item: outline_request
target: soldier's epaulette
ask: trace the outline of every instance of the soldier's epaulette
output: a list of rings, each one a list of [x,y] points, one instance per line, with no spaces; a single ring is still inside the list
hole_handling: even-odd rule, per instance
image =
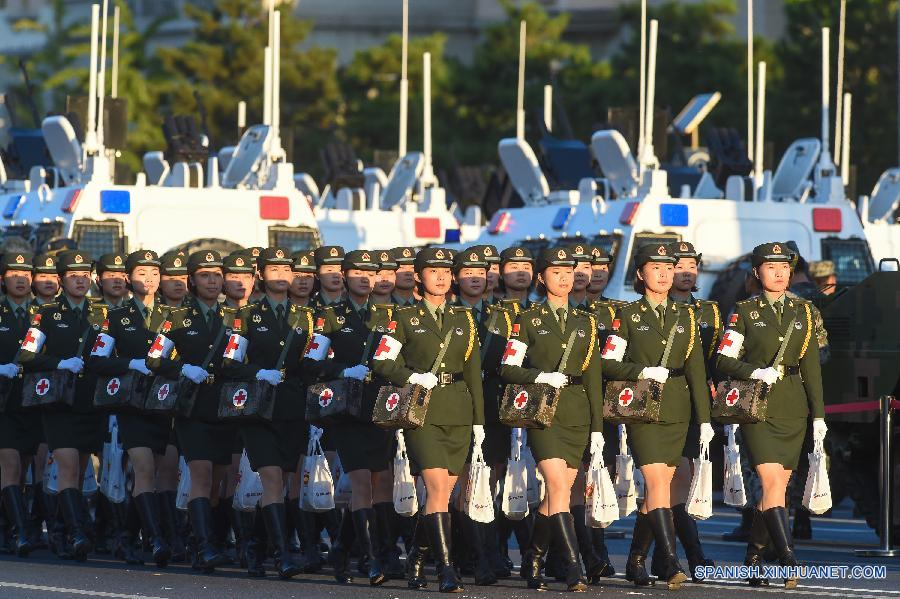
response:
[[[170,307],[169,312],[166,319],[173,323],[173,326],[177,322],[181,322],[187,316],[191,309],[190,307],[186,306],[182,306],[178,307]]]
[[[641,301],[642,300],[638,299],[631,302],[625,303],[624,305],[620,306],[620,309],[625,309],[633,307],[637,308],[640,304]]]
[[[735,307],[739,306],[743,306],[751,304],[758,300],[759,295],[755,295],[745,299],[735,302]]]
[[[111,307],[107,310],[109,311],[109,315],[113,316],[122,311],[130,311],[134,306],[129,302],[129,303],[114,307]]]
[[[519,313],[519,315],[523,315],[536,311],[540,311],[540,310],[543,305],[544,304],[533,304],[533,305],[527,308],[522,309]]]
[[[467,306],[455,305],[450,305],[449,308],[451,313],[462,313],[471,312],[471,308]]]
[[[415,304],[406,306],[398,307],[397,308],[397,314],[406,313],[410,311],[414,311],[418,309],[418,306]]]

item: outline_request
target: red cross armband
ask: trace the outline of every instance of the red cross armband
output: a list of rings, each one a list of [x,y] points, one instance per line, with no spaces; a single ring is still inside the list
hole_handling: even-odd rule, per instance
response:
[[[732,329],[730,329],[725,331],[717,349],[717,353],[737,360],[744,341],[744,335]]]
[[[510,339],[507,344],[501,359],[501,364],[503,365],[516,366],[521,367],[528,347],[525,343],[515,339]]]
[[[628,343],[625,339],[616,335],[610,335],[606,340],[605,344],[602,350],[601,357],[602,359],[621,362],[624,356]]]
[[[397,339],[390,335],[383,335],[380,340],[378,345],[375,350],[373,357],[373,360],[395,360],[398,356],[403,346],[403,344]]]

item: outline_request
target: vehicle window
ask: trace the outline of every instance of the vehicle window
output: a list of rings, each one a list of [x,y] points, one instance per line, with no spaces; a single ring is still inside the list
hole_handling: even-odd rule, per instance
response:
[[[627,286],[631,285],[635,278],[635,256],[638,248],[646,244],[670,243],[681,241],[681,234],[677,233],[658,233],[642,232],[635,234],[628,265],[628,269],[625,274],[626,275],[625,282]]]
[[[863,239],[856,238],[846,239],[841,239],[829,237],[821,240],[822,259],[834,262],[838,283],[838,288],[853,286],[861,282],[874,271],[874,263],[867,242]]]

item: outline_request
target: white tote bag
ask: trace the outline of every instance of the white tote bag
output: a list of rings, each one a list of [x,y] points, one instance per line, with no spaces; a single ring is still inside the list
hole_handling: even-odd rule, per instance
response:
[[[511,431],[511,454],[508,460],[506,472],[503,482],[501,509],[508,520],[516,521],[524,519],[529,514],[528,495],[528,474],[526,465],[522,455],[522,429],[516,428]]]
[[[712,514],[712,465],[709,459],[709,443],[701,443],[699,458],[693,460],[693,474],[687,504],[687,512],[694,518],[700,520],[708,519]]]
[[[241,457],[235,490],[232,502],[233,509],[246,512],[255,512],[263,493],[263,488],[259,474],[252,469],[246,451],[244,451]]]
[[[111,423],[110,430],[110,441],[104,444],[101,467],[99,490],[112,503],[122,503],[127,499],[126,476],[123,463],[124,451],[118,441],[118,426]]]
[[[92,456],[87,462],[87,466],[84,473],[82,488],[82,493],[87,496],[95,495],[99,487],[93,460]]]
[[[344,471],[339,457],[337,457],[332,468],[333,474],[337,479],[335,486],[335,505],[337,509],[345,508],[349,508],[352,495],[352,488],[349,475]]]
[[[624,425],[619,425],[619,453],[616,457],[616,465],[614,487],[619,509],[619,518],[625,518],[637,509],[637,492],[634,479],[634,464],[627,445],[627,433]]]
[[[494,504],[490,482],[490,468],[485,462],[481,445],[477,444],[473,449],[464,501],[464,511],[474,522],[489,523],[494,520]]]
[[[191,483],[190,470],[183,456],[179,460],[178,483],[176,497],[176,508],[180,510],[186,510],[190,499]]]
[[[826,462],[827,458],[824,449],[823,441],[815,441],[813,452],[808,454],[809,462],[809,469],[803,496],[802,505],[814,514],[822,514],[832,507],[832,500]]]
[[[310,440],[307,452],[303,462],[300,495],[300,507],[305,511],[317,513],[327,512],[335,507],[334,496],[334,485],[332,476],[320,442],[323,430],[316,427],[311,427]]]
[[[409,460],[407,455],[404,434],[402,430],[396,430],[397,450],[393,462],[393,474],[394,478],[393,495],[394,508],[398,515],[409,517],[415,515],[418,511],[419,507],[417,496],[416,482],[411,473]]]
[[[594,528],[606,528],[619,517],[619,507],[614,487],[608,471],[603,461],[602,451],[591,455],[591,461],[586,475],[585,498],[585,522],[587,526]]]
[[[727,442],[724,448],[723,500],[726,505],[737,507],[743,507],[746,503],[746,494],[744,488],[740,454],[740,448],[735,439],[735,433],[739,424],[725,425],[727,437]]]

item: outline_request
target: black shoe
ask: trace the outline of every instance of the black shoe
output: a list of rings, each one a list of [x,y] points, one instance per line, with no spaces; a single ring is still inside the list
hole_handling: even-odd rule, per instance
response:
[[[794,514],[794,518],[792,532],[793,539],[808,540],[812,538],[812,531],[810,513],[809,511],[801,506],[796,508]]]
[[[653,530],[647,515],[639,511],[637,514],[630,548],[625,571],[625,579],[632,582],[637,586],[645,586],[654,584],[646,570],[645,563],[647,554],[654,539]]]
[[[425,562],[429,551],[429,536],[427,532],[427,527],[425,523],[425,515],[420,513],[416,519],[412,537],[407,545],[408,548],[406,564],[407,567],[406,572],[408,587],[412,589],[421,589],[427,587],[427,580],[424,573]]]
[[[451,543],[451,517],[449,512],[441,512],[424,515],[424,516],[432,551],[434,555],[438,571],[439,583],[439,591],[443,593],[463,593],[465,590],[453,565],[450,558],[452,548]]]
[[[688,514],[684,502],[673,506],[672,511],[676,534],[684,549],[688,562],[690,574],[693,582],[698,583],[704,580],[695,576],[695,569],[700,566],[711,567],[715,565],[713,561],[705,557],[700,541],[696,521]]]
[[[565,580],[568,592],[587,592],[587,581],[584,576],[578,556],[578,544],[573,516],[568,512],[560,512],[550,517],[554,535],[558,543],[560,556],[565,568]]]
[[[535,515],[530,547],[526,555],[523,555],[521,574],[526,578],[529,589],[540,591],[548,590],[543,574],[544,563],[549,549],[552,533],[551,519],[538,511]]]
[[[213,510],[209,499],[204,497],[192,499],[188,504],[188,510],[195,543],[196,555],[196,560],[192,567],[211,573],[215,568],[227,565],[231,560],[217,549],[213,542]]]
[[[284,503],[273,503],[262,508],[266,531],[270,542],[275,550],[274,554],[275,566],[281,579],[287,579],[298,575],[303,571],[302,567],[294,562],[288,549],[288,535],[286,519],[286,511]]]
[[[601,562],[601,566],[599,573],[599,577],[611,577],[615,575],[615,570],[611,562],[605,542],[605,529],[601,528],[591,528],[590,533],[595,553],[599,556]]]
[[[762,516],[762,513],[754,508],[748,508],[752,510],[753,518],[749,535],[749,539],[744,562],[745,566],[757,567],[762,568],[764,565],[764,559],[763,555],[767,546],[770,541],[769,534]],[[769,582],[767,578],[751,577],[747,580],[751,587],[768,586]]]
[[[65,525],[59,498],[58,494],[54,493],[45,492],[43,496],[47,517],[48,543],[52,553],[60,559],[67,560],[74,559],[67,542],[67,537]]]
[[[143,565],[144,563],[140,550],[136,548],[141,525],[137,513],[137,508],[133,499],[117,503],[109,502],[105,503],[107,514],[107,525],[112,532],[113,544],[112,555],[130,565]],[[149,532],[144,532],[145,536],[149,536]]]
[[[161,523],[166,536],[167,541],[170,547],[171,553],[170,562],[183,563],[187,561],[187,552],[184,540],[178,524],[182,514],[176,507],[176,491],[164,491],[157,493],[160,512]]]
[[[232,508],[231,513],[232,528],[235,536],[235,558],[239,566],[243,568],[248,568],[250,561],[247,554],[248,546],[252,541],[256,520],[256,510],[252,511],[245,511]]]
[[[349,548],[355,537],[353,521],[349,511],[343,510],[344,515],[338,530],[336,542],[333,543],[328,553],[328,561],[334,570],[334,577],[337,582],[344,584],[348,584],[353,582],[350,566],[350,553]]]
[[[784,507],[776,507],[766,510],[762,513],[765,524],[773,544],[781,566],[797,566],[797,561],[794,553],[787,512]],[[784,580],[784,586],[787,590],[796,588],[798,582],[796,577],[791,577]]]
[[[320,571],[322,566],[322,558],[319,549],[319,542],[321,538],[315,513],[303,511],[300,507],[298,501],[295,500],[290,502],[290,508],[292,512],[294,521],[299,523],[299,527],[302,533],[301,538],[302,555],[301,562],[302,571],[305,573],[316,573]]]
[[[157,494],[153,492],[145,492],[133,498],[140,516],[144,534],[150,537],[153,559],[158,568],[166,568],[171,557],[171,549],[166,541],[162,528]]]
[[[364,508],[350,512],[360,550],[368,559],[368,578],[371,586],[379,586],[388,580],[383,571],[381,562],[375,554],[372,539],[372,532],[377,530],[376,516],[373,508]]]
[[[59,492],[58,497],[61,510],[72,541],[72,555],[75,560],[81,562],[85,561],[92,548],[92,544],[85,532],[82,516],[83,506],[83,499],[80,489],[70,488]]]
[[[258,509],[253,512],[239,512],[240,525],[242,530],[244,546],[243,548],[248,577],[253,578],[262,578],[266,576],[265,563],[268,551],[268,537],[262,514]]]
[[[2,503],[9,518],[16,527],[17,536],[15,544],[15,554],[19,557],[26,557],[34,548],[29,539],[27,528],[27,515],[24,497],[21,487],[17,485],[11,485],[2,489]]]
[[[678,590],[687,577],[678,561],[675,546],[675,527],[671,508],[658,508],[650,511],[647,515],[652,528],[655,541],[661,551],[664,560],[660,568],[660,578],[667,581],[668,590]]]
[[[585,523],[585,505],[576,505],[569,508],[573,519],[575,532],[578,545],[578,550],[584,563],[586,579],[590,584],[594,585],[598,584],[601,577],[604,564],[595,551],[591,534],[591,530]]]
[[[755,508],[747,506],[741,509],[741,523],[730,532],[722,534],[722,539],[726,541],[748,542],[750,536],[750,532],[753,522]]]
[[[390,580],[401,580],[405,578],[404,568],[399,558],[400,550],[396,543],[398,536],[396,514],[392,502],[375,503],[373,507],[376,513],[376,521],[378,526],[377,543],[373,536],[373,542],[377,548],[376,552],[379,556],[386,577]]]

